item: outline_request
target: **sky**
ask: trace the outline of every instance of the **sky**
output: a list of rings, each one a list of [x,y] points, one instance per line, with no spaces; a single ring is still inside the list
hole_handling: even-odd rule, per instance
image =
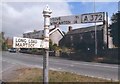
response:
[[[0,12],[2,9],[2,17],[1,16],[0,19],[2,18],[2,30],[1,31],[5,32],[5,36],[7,37],[22,36],[23,33],[28,32],[35,30],[43,30],[43,13],[42,15],[43,10],[47,4],[48,4],[52,11],[52,13],[51,17],[66,16],[72,15],[76,15],[88,13],[93,13],[94,11],[94,2],[85,2],[81,1],[77,2],[67,2],[63,0],[61,0],[65,2],[2,2],[2,5],[0,2],[0,6],[2,6],[2,8],[0,8]],[[117,12],[118,10],[118,2],[96,2],[95,5],[96,8],[95,9],[96,12],[108,12],[109,18],[109,25],[110,23],[110,18],[112,15],[112,14]],[[67,32],[68,28],[68,26],[73,26],[73,29],[77,28],[86,27],[84,26],[88,26],[91,24],[76,24],[72,25],[61,25],[60,28],[63,31]],[[51,27],[52,29],[52,26]]]

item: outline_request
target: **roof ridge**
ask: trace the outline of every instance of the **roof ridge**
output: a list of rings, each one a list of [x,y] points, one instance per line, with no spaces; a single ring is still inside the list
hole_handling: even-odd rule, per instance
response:
[[[94,26],[87,26],[89,27],[85,27],[73,29],[73,30],[82,29],[93,27],[96,27]],[[104,26],[102,25],[95,25],[98,26]]]
[[[82,28],[74,29],[68,32],[67,34],[72,34],[85,32],[94,31],[94,26],[91,26]],[[103,27],[103,25],[97,25],[98,29],[97,27],[97,30],[101,30]]]

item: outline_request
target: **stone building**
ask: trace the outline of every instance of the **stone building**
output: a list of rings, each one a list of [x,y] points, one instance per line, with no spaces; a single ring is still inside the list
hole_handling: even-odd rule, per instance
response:
[[[64,35],[62,31],[57,27],[50,29],[49,36],[53,44],[57,44],[58,45],[60,40],[62,39]],[[23,38],[28,38],[39,39],[43,39],[44,37],[44,30],[40,30],[38,31],[34,30],[33,32],[24,33],[23,36]]]
[[[80,50],[93,50],[94,52],[95,46],[95,27],[94,26],[90,26],[90,27],[81,28],[73,29],[72,31],[72,27],[69,27],[68,32],[64,37],[61,41],[60,39],[59,45],[60,43],[60,46],[65,46],[70,48],[74,48]],[[97,46],[98,50],[100,50],[106,47],[105,46],[103,39],[104,41],[103,37],[104,39],[103,30],[103,25],[98,25],[96,26],[97,30]]]

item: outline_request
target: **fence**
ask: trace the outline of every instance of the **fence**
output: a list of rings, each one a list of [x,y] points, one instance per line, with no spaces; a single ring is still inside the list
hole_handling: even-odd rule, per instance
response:
[[[61,57],[73,60],[87,61],[96,62],[105,63],[120,64],[120,62],[118,61],[120,61],[118,57],[118,52],[119,54],[118,50],[119,50],[117,47],[116,49],[112,49],[100,50],[98,54],[99,55],[95,55],[93,51],[88,51],[84,52],[80,51],[72,52],[73,53],[69,52],[71,53],[65,52],[61,52],[60,56],[61,54],[60,58]]]

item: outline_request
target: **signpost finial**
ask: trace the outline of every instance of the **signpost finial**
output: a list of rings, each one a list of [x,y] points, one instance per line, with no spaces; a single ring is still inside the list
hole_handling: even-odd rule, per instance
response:
[[[53,13],[52,12],[52,11],[48,5],[47,4],[43,11],[43,13],[44,15],[49,14]]]

